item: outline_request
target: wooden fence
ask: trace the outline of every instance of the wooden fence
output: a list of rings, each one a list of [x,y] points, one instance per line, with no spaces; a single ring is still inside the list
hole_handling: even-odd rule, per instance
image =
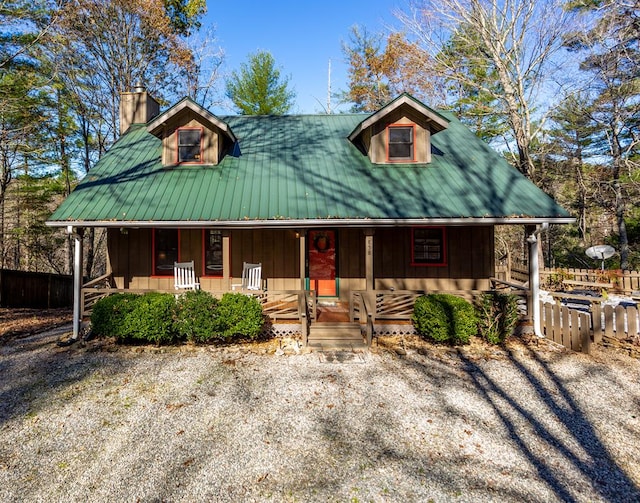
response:
[[[613,291],[628,295],[634,292],[640,291],[640,271],[633,271],[611,270],[563,268],[545,268],[540,271],[541,280],[541,284],[546,287],[550,287],[562,283],[563,280],[586,282],[611,283],[613,286]]]
[[[587,283],[609,283],[613,284],[612,291],[627,295],[636,292],[640,292],[640,271],[605,270],[595,269],[561,268],[545,268],[540,269],[540,276],[541,286],[546,289],[562,288],[563,281],[573,281]],[[529,280],[527,264],[512,259],[508,264],[496,264],[495,277],[501,280],[524,283]]]
[[[610,305],[601,306],[597,303],[591,304],[588,312],[571,309],[558,303],[541,303],[541,331],[546,337],[575,351],[590,353],[591,343],[602,343],[604,337],[622,340],[633,340],[640,336],[640,313],[637,306],[625,306],[619,305],[615,308]]]
[[[45,309],[63,307],[71,307],[73,303],[73,276],[53,274],[8,270],[2,269],[0,273],[0,307],[21,307]]]

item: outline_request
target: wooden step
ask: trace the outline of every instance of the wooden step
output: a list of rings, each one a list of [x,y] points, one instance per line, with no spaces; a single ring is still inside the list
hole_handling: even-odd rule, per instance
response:
[[[309,347],[320,350],[335,349],[366,349],[366,344],[361,332],[359,323],[331,322],[317,322],[311,324],[308,340]]]

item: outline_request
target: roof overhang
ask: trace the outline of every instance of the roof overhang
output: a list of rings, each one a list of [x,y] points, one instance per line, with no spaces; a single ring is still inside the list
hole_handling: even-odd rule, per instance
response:
[[[403,106],[408,106],[424,117],[426,123],[433,134],[448,128],[449,120],[434,110],[430,108],[406,93],[404,93],[378,111],[374,113],[358,124],[348,137],[352,143],[361,133],[381,120],[386,116]]]
[[[175,105],[153,119],[147,123],[147,131],[157,137],[162,131],[165,124],[171,119],[181,114],[186,110],[190,110],[201,118],[204,122],[208,123],[223,132],[229,139],[232,143],[236,143],[237,139],[228,124],[190,99],[186,97]]]
[[[571,217],[498,217],[496,218],[441,218],[419,219],[342,219],[252,220],[230,221],[47,221],[45,225],[53,227],[112,228],[205,228],[228,229],[287,229],[341,227],[359,228],[386,227],[441,226],[525,225],[556,224],[569,224],[575,222],[575,218]]]

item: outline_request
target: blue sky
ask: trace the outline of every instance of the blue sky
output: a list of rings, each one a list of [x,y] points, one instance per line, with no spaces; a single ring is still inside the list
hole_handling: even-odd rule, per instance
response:
[[[296,103],[292,113],[322,113],[327,102],[327,75],[329,59],[332,67],[331,78],[333,92],[346,89],[347,69],[341,49],[341,41],[348,41],[351,26],[358,24],[373,32],[377,32],[392,24],[396,24],[392,11],[400,4],[381,0],[359,0],[293,1],[281,0],[264,2],[208,2],[208,11],[202,26],[214,25],[217,42],[225,52],[224,72],[229,73],[247,61],[248,54],[261,50],[269,51],[284,75],[290,76],[290,85],[296,92]],[[332,101],[332,108],[336,108],[338,102]]]

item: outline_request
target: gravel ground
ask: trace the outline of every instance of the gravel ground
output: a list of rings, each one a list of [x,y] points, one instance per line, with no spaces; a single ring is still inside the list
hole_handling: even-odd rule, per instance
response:
[[[640,500],[640,361],[599,349],[591,356],[567,352],[549,343],[512,342],[505,350],[477,345],[456,350],[407,339],[406,356],[382,345],[365,354],[273,354],[273,344],[219,348],[121,348],[106,340],[63,348],[56,346],[59,331],[6,341],[0,348],[0,501],[184,502],[213,501],[312,501],[387,502],[434,501],[627,502]]]

